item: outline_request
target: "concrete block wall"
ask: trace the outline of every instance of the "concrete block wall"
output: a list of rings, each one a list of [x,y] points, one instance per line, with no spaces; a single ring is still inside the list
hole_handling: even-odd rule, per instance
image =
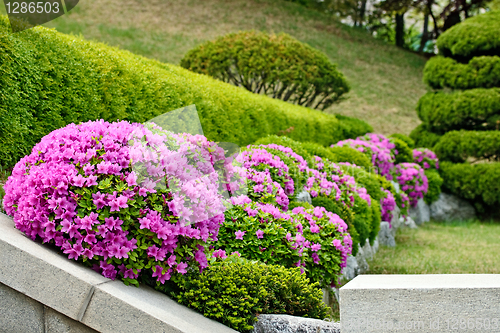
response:
[[[114,333],[118,332],[149,333],[154,332],[199,333],[211,332],[224,333],[237,332],[222,324],[207,318],[196,312],[179,304],[168,297],[148,287],[125,286],[121,281],[112,281],[85,267],[61,255],[44,245],[34,242],[15,228],[12,219],[0,212],[0,333],[58,332],[77,333],[104,332]]]

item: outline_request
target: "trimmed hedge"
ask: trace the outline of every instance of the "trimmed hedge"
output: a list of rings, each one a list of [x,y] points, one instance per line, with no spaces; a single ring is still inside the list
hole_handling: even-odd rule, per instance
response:
[[[419,101],[417,107],[417,112],[420,119],[425,123],[427,128],[433,132],[440,134],[448,131],[464,129],[469,130],[496,130],[500,124],[500,88],[492,88],[488,89],[480,88],[468,90],[451,93],[439,92],[430,92],[424,95]]]
[[[500,163],[481,163],[472,165],[468,164],[456,164],[444,161],[440,165],[440,174],[443,179],[443,189],[463,198],[475,201],[477,210],[484,209],[484,204],[491,206],[496,205],[495,211],[498,211],[498,206],[500,203]]]
[[[98,43],[86,41],[74,36],[65,35],[49,29],[38,27],[14,34],[7,33],[10,27],[6,16],[0,16],[0,165],[7,167],[12,166],[22,157],[46,134],[69,123],[100,119],[111,121],[119,119],[134,122],[143,122],[161,114],[187,105],[196,104],[205,135],[209,140],[231,142],[245,146],[264,136],[288,130],[292,138],[302,141],[311,141],[329,145],[345,138],[346,128],[351,128],[350,122],[344,125],[332,115],[251,93],[208,77],[193,73],[174,65],[161,63]]]
[[[467,64],[462,64],[451,58],[437,56],[430,59],[426,64],[424,70],[424,82],[434,89],[441,89],[445,88],[458,89],[489,88],[496,87],[500,87],[500,57],[496,56],[487,56],[475,57]]]
[[[336,118],[341,121],[340,126],[343,132],[342,137],[354,139],[367,133],[373,133],[373,127],[366,122],[362,120],[355,118],[350,117],[339,114],[335,114]],[[314,142],[319,142],[318,140]]]
[[[436,169],[425,169],[424,171],[426,176],[428,180],[428,189],[427,193],[424,194],[424,201],[429,205],[434,202],[437,201],[441,192],[441,187],[443,183],[443,180]]]
[[[411,132],[410,137],[415,141],[415,147],[421,148],[419,147],[427,148],[432,150],[439,140],[440,140],[441,136],[435,133],[431,132],[427,130],[424,124],[420,124]]]
[[[500,131],[468,131],[462,130],[460,131],[451,131],[442,136],[441,138],[434,148],[434,152],[436,153],[440,160],[445,160],[457,163],[464,163],[470,156],[478,160],[500,160]]]
[[[242,258],[235,259],[234,255],[221,262],[213,259],[209,267],[200,274],[196,272],[188,273],[182,278],[157,288],[166,293],[183,305],[190,307],[201,313],[206,317],[211,318],[241,332],[251,332],[254,324],[259,319],[255,316],[262,313],[271,314],[286,314],[321,319],[326,319],[329,309],[322,301],[322,294],[318,283],[310,283],[305,274],[301,274],[300,268],[286,268],[279,265],[268,265],[255,261],[248,261]]]
[[[462,62],[466,62],[476,56],[491,55],[500,55],[500,11],[493,11],[470,18],[454,26],[443,33],[437,40],[437,44],[440,54],[456,59]]]
[[[343,94],[348,92],[350,88],[343,74],[338,71],[336,64],[331,63],[327,56],[320,51],[309,46],[284,33],[276,35],[255,31],[245,31],[226,35],[215,40],[206,42],[189,51],[180,62],[181,66],[197,73],[209,75],[224,82],[230,83],[256,93],[262,93],[272,97],[296,104],[323,110],[340,100]]]
[[[406,135],[398,133],[395,133],[389,136],[391,138],[395,138],[403,141],[406,142],[406,143],[410,149],[414,149],[415,147],[415,141]]]
[[[257,140],[253,145],[261,145],[276,144],[291,148],[294,152],[301,156],[302,156],[309,164],[313,156],[303,147],[303,143],[294,140],[286,136],[268,135]]]

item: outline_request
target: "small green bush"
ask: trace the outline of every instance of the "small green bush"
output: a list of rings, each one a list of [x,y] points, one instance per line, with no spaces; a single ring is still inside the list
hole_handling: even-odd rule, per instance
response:
[[[312,199],[312,205],[315,207],[324,207],[328,211],[338,215],[348,226],[348,231],[351,236],[353,244],[352,255],[356,255],[359,249],[358,246],[360,239],[359,233],[358,233],[354,224],[354,213],[346,206],[341,203],[327,197],[323,196],[319,196]]]
[[[349,85],[344,77],[333,63],[321,52],[307,45],[284,33],[277,35],[254,31],[246,31],[227,35],[200,45],[188,52],[181,61],[181,66],[197,73],[209,75],[224,82],[239,86],[257,94],[262,93],[274,98],[305,106],[323,110],[341,99],[342,95],[349,91]]]
[[[368,238],[371,246],[372,245],[373,245],[375,240],[377,237],[380,230],[381,216],[381,207],[379,201],[372,199],[370,208],[371,210],[371,228],[370,233]]]
[[[415,141],[415,147],[421,148],[427,148],[432,150],[433,148],[440,139],[440,135],[429,131],[426,129],[425,124],[420,124],[410,133],[410,137]]]
[[[475,57],[467,64],[462,64],[451,58],[447,58],[438,56],[430,59],[426,64],[424,71],[424,82],[434,89],[441,89],[445,88],[458,89],[489,88],[496,87],[500,87],[500,57],[496,56],[489,56]]]
[[[309,163],[312,156],[303,146],[303,142],[296,141],[286,136],[268,135],[257,140],[253,145],[261,145],[276,144],[291,148],[294,152],[303,157]]]
[[[441,187],[443,183],[443,180],[436,169],[425,169],[424,171],[426,176],[428,180],[428,189],[427,193],[424,194],[424,201],[429,205],[434,202],[437,201],[441,192]]]
[[[417,112],[420,119],[426,124],[426,128],[435,133],[442,134],[447,131],[464,129],[469,130],[498,130],[500,123],[500,88],[492,88],[488,89],[480,88],[454,92],[453,93],[439,92],[430,92],[424,95],[419,101],[417,107]]]
[[[342,137],[354,139],[360,136],[362,136],[368,133],[372,133],[374,128],[366,122],[359,119],[346,116],[339,114],[335,114],[336,118],[341,121],[340,126],[342,132]]]
[[[369,239],[372,229],[372,211],[370,207],[366,201],[360,198],[356,192],[354,195],[354,205],[352,209],[354,216],[354,225],[359,235],[359,241],[361,247],[365,245],[367,239]]]
[[[392,138],[396,138],[405,142],[407,142],[406,143],[410,149],[414,149],[415,147],[415,141],[406,135],[398,133],[395,133],[389,136]]]
[[[462,130],[460,131],[451,131],[444,134],[435,146],[434,151],[440,159],[457,163],[467,162],[468,158],[473,158],[476,160],[500,160],[500,131],[468,131]]]
[[[255,142],[258,138],[288,130],[291,138],[301,141],[311,141],[329,145],[344,139],[345,126],[335,116],[252,93],[202,75],[196,74],[182,68],[142,57],[102,44],[86,41],[78,37],[65,35],[41,26],[11,35],[9,22],[6,16],[0,16],[0,165],[5,167],[12,166],[22,157],[29,153],[34,145],[46,134],[67,124],[99,119],[114,121],[118,119],[141,123],[159,115],[192,104],[196,104],[205,136],[210,140],[232,142],[244,146]]]
[[[307,209],[310,209],[315,207],[306,202],[291,201],[289,204],[288,209],[289,211],[293,210],[293,208],[299,207],[303,207]]]
[[[460,164],[455,164],[444,160],[440,165],[440,174],[443,179],[443,189],[454,194],[466,199],[472,200],[480,205],[497,206],[500,204],[500,163],[496,163]]]
[[[370,196],[373,200],[380,201],[385,195],[381,189],[384,185],[380,183],[381,178],[386,179],[374,173],[369,172],[362,168],[355,167],[347,165],[340,165],[343,172],[355,178],[356,183],[365,188]]]
[[[332,160],[333,162],[338,163],[343,162],[347,162],[363,168],[368,171],[372,170],[374,168],[369,158],[363,153],[353,148],[346,146],[343,147],[335,146],[333,147],[329,147],[328,150],[332,152],[335,156]]]
[[[258,262],[251,262],[233,255],[222,261],[212,261],[209,267],[200,274],[192,272],[175,281],[175,286],[168,288],[162,286],[158,288],[168,294],[182,304],[191,308],[240,332],[250,332],[257,321],[256,315],[264,313],[269,314],[286,314],[321,319],[327,318],[328,308],[322,301],[322,293],[318,283],[310,283],[306,276],[300,272],[300,268],[287,268],[277,265],[268,265]]]
[[[438,52],[446,57],[451,57],[462,62],[466,62],[476,56],[491,55],[500,55],[500,33],[500,11],[492,11],[487,13],[470,18],[461,23],[454,26],[446,31],[437,39]]]
[[[395,143],[395,148],[394,148],[398,153],[395,160],[395,164],[403,163],[407,162],[408,163],[413,163],[413,152],[412,150],[405,141],[398,139],[399,138],[390,137],[389,139],[394,145]]]

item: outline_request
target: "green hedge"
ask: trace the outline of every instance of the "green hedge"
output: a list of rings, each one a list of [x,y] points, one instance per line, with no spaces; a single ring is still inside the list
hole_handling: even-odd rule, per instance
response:
[[[430,204],[438,200],[439,196],[441,192],[441,187],[443,183],[443,180],[436,169],[427,169],[424,171],[428,181],[428,189],[427,193],[424,194],[424,201],[428,204]]]
[[[440,54],[448,57],[452,57],[461,61],[466,62],[475,56],[490,55],[500,55],[500,11],[493,11],[470,18],[461,23],[454,26],[443,33],[437,40],[437,44]]]
[[[257,319],[256,315],[263,313],[270,314],[286,314],[321,319],[326,319],[329,309],[322,301],[322,293],[318,283],[312,283],[301,273],[299,268],[286,268],[279,265],[266,265],[262,263],[248,261],[242,258],[236,259],[234,255],[223,261],[214,261],[200,275],[196,272],[188,273],[174,283],[170,282],[157,288],[168,294],[182,304],[198,311],[206,317],[211,318],[241,332],[250,332]]]
[[[500,123],[500,88],[492,88],[488,89],[480,88],[462,91],[458,91],[453,93],[437,92],[430,92],[424,95],[419,101],[417,107],[417,112],[420,119],[425,123],[427,128],[433,132],[440,134],[448,131],[464,129],[469,130],[496,130]]]
[[[434,148],[434,151],[440,160],[445,160],[457,163],[461,163],[466,162],[469,157],[473,157],[477,160],[500,160],[500,131],[468,131],[463,130],[459,131],[451,131],[444,134]]]
[[[213,41],[208,41],[189,51],[180,62],[181,66],[197,73],[209,75],[220,80],[246,89],[255,93],[262,93],[272,97],[296,104],[323,110],[340,100],[343,94],[348,92],[350,88],[343,74],[338,71],[336,64],[331,63],[327,56],[320,51],[309,46],[284,33],[276,35],[257,31],[244,31],[223,36]]]
[[[355,118],[350,117],[339,114],[335,114],[336,118],[341,121],[340,124],[343,133],[342,137],[354,139],[367,133],[373,133],[373,127],[366,122],[362,120]],[[320,141],[315,141],[318,142]]]
[[[498,206],[500,203],[500,163],[459,164],[443,161],[440,165],[439,171],[443,181],[443,189],[454,194],[466,199],[473,200],[476,204],[476,208],[481,211],[489,207],[495,209],[498,213]]]
[[[415,147],[420,148],[420,147],[432,149],[437,143],[440,140],[441,136],[435,133],[431,132],[427,130],[424,124],[420,124],[411,132],[410,137],[415,141]]]
[[[309,164],[313,156],[303,147],[303,143],[294,140],[286,136],[268,135],[257,140],[253,145],[262,145],[275,144],[280,145],[291,148],[294,152],[301,156],[302,156]]]
[[[410,149],[414,149],[415,147],[415,141],[406,135],[398,133],[395,133],[389,136],[389,137],[398,139],[403,141],[406,142],[406,143]]]
[[[6,16],[0,16],[0,165],[11,166],[30,151],[32,146],[48,133],[69,123],[100,119],[111,121],[119,119],[135,122],[143,122],[163,113],[192,104],[197,106],[205,134],[210,140],[232,142],[242,145],[247,145],[266,135],[287,131],[290,137],[300,141],[311,141],[329,145],[345,138],[346,128],[351,128],[349,120],[344,125],[332,115],[254,94],[208,77],[193,73],[174,65],[165,64],[97,43],[86,41],[74,36],[65,35],[49,29],[38,27],[14,34],[8,33],[10,27]]]
[[[451,58],[446,58],[438,56],[430,59],[426,64],[424,70],[424,82],[434,89],[450,88],[453,89],[462,89],[485,88],[500,87],[500,57],[496,56],[487,56],[475,57],[467,64],[462,64]]]

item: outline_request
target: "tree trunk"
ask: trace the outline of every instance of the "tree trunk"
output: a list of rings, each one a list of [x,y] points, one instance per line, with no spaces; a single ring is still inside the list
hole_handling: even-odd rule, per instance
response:
[[[361,3],[361,5],[359,13],[359,19],[358,26],[363,26],[364,19],[366,11],[367,0],[362,0]]]
[[[424,22],[421,40],[419,50],[419,52],[423,52],[426,44],[429,39],[428,27],[429,21],[429,16],[426,12],[424,15]]]
[[[395,21],[396,25],[395,30],[396,35],[395,38],[396,46],[403,47],[404,47],[404,34],[405,30],[404,13],[400,14],[397,13],[395,17]]]

